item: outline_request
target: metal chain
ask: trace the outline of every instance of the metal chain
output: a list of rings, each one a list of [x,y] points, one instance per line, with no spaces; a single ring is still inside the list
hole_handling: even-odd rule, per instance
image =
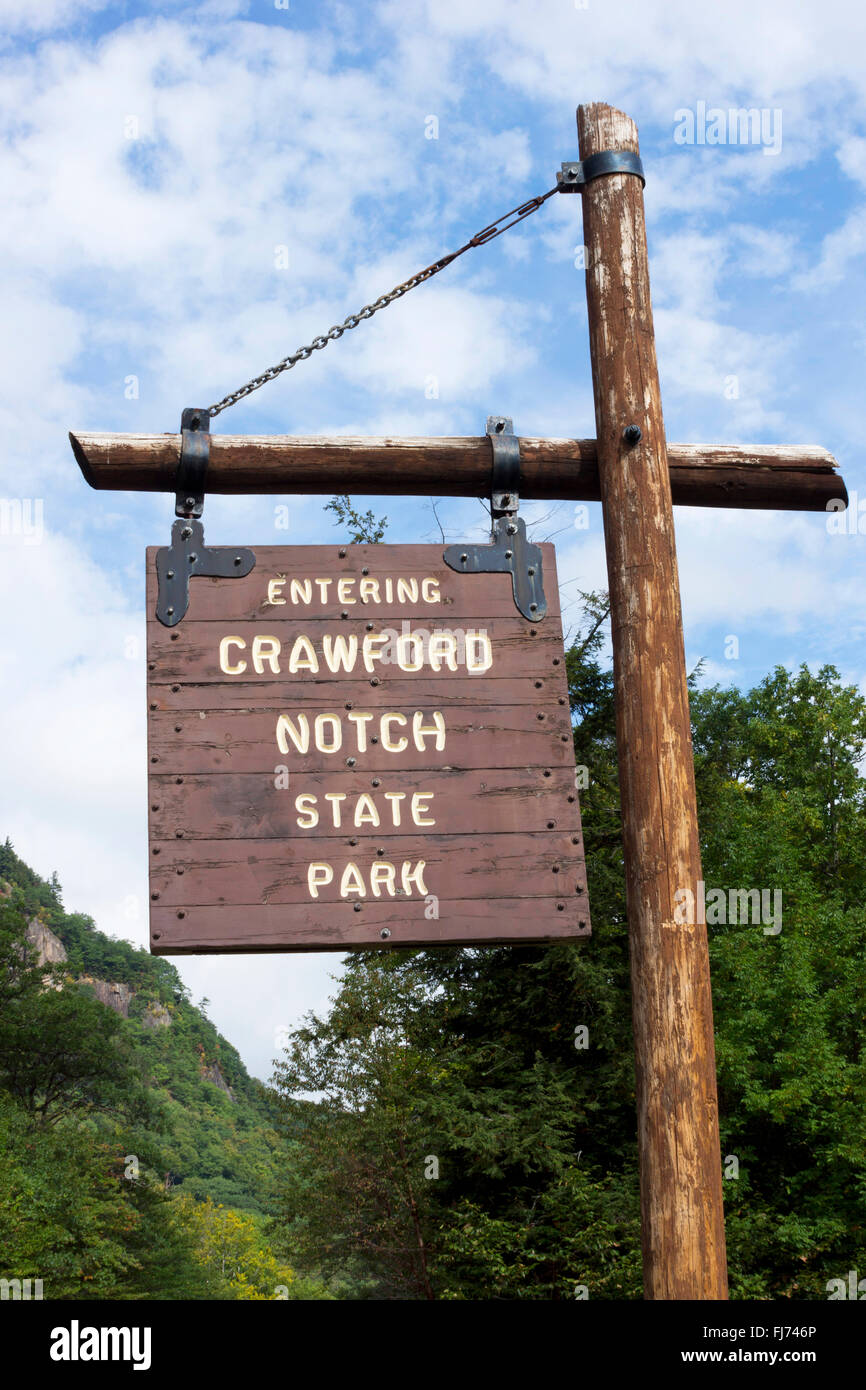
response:
[[[536,211],[549,198],[560,189],[559,184],[544,194],[535,197],[506,213],[483,229],[458,250],[443,257],[345,319],[342,324],[331,327],[326,334],[315,338],[310,342],[208,408],[211,419],[283,372],[295,366],[297,362],[308,359],[313,352],[340,338],[346,331],[357,327],[361,321],[369,318],[436,274],[471,248],[489,242]]]

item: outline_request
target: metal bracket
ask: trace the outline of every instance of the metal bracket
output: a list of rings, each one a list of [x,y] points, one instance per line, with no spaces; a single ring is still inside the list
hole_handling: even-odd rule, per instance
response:
[[[543,588],[542,556],[540,547],[528,541],[524,521],[518,517],[520,474],[519,442],[513,433],[513,424],[511,418],[492,416],[487,420],[487,433],[490,438],[493,460],[491,484],[492,544],[469,544],[448,546],[443,553],[444,562],[455,571],[463,573],[511,573],[514,602],[521,615],[530,621],[541,621],[548,610]]]
[[[205,483],[209,460],[209,435],[210,413],[208,409],[186,408],[182,411],[180,458],[175,481],[176,495],[175,513],[177,517],[200,518],[203,510]]]
[[[171,546],[159,548],[156,557],[158,592],[156,615],[159,621],[168,627],[176,626],[186,614],[189,601],[189,580],[192,575],[223,578],[244,577],[252,571],[257,561],[254,552],[247,548],[205,547],[202,522],[192,519],[182,519],[173,522]]]
[[[490,439],[493,458],[491,488],[492,521],[503,515],[516,516],[519,507],[520,462],[519,442],[513,432],[513,420],[509,417],[488,416],[486,432]]]
[[[589,156],[583,161],[562,162],[561,170],[557,173],[557,184],[560,192],[570,193],[583,191],[590,182],[599,177],[614,173],[629,173],[637,175],[645,187],[646,180],[641,160],[636,153],[625,150],[608,150]]]
[[[210,439],[209,431],[210,413],[207,409],[187,408],[182,411],[181,428],[181,452],[175,482],[176,492],[175,511],[178,518],[173,524],[171,545],[158,549],[156,557],[158,588],[156,618],[167,627],[175,627],[186,614],[189,602],[189,580],[192,575],[223,578],[247,576],[256,564],[255,554],[247,548],[205,547],[202,518]]]

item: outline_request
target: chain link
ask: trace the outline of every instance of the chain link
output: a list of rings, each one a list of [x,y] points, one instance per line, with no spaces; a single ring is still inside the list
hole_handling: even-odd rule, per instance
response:
[[[323,349],[330,342],[341,338],[346,331],[356,328],[359,324],[435,275],[471,248],[489,242],[533,213],[559,189],[558,185],[543,194],[535,197],[504,214],[479,232],[455,252],[448,254],[349,316],[341,324],[331,327],[326,334],[321,335],[209,407],[211,419],[226,409],[297,364],[310,358],[314,352]]]

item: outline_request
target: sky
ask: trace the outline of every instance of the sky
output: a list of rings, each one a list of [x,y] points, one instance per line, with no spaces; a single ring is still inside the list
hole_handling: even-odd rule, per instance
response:
[[[640,129],[657,345],[667,436],[675,442],[821,444],[838,458],[854,507],[843,535],[820,514],[675,509],[688,668],[703,660],[703,681],[750,687],[776,665],[829,664],[865,692],[863,463],[864,267],[866,244],[866,10],[835,0],[730,0],[722,7],[681,0],[442,0],[344,4],[318,0],[164,0],[0,0],[0,277],[3,305],[0,345],[0,831],[39,874],[59,873],[66,909],[90,913],[106,933],[147,944],[144,547],[169,542],[174,496],[90,491],[69,449],[67,431],[175,432],[183,406],[210,403],[469,237],[507,209],[553,186],[560,162],[577,158],[575,106],[600,99],[629,113]],[[483,247],[218,418],[224,433],[481,435],[488,414],[511,414],[518,435],[594,436],[579,197],[555,197],[521,226]],[[208,996],[210,1016],[263,1080],[286,1032],[327,1003],[340,955],[184,957],[175,962],[195,999]],[[344,539],[322,497],[208,498],[203,519],[210,544],[312,544]],[[590,506],[588,529],[575,527],[575,503],[525,504],[534,537],[555,540],[566,628],[579,622],[579,591],[606,586],[601,508]],[[387,541],[435,541],[440,533],[428,499],[363,499],[388,521]],[[483,539],[478,501],[441,498],[437,506],[448,540]],[[762,113],[749,139],[712,115],[734,107]],[[276,529],[281,504],[289,505],[289,531]]]

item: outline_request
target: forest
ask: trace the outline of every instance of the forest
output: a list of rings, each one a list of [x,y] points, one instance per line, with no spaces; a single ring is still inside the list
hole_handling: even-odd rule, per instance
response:
[[[577,763],[589,772],[581,796],[593,929],[590,941],[526,947],[363,951],[348,958],[326,1017],[309,1016],[292,1036],[266,1087],[249,1077],[235,1049],[191,1000],[174,966],[96,930],[90,919],[63,909],[61,884],[31,872],[6,840],[0,858],[0,1278],[42,1278],[45,1298],[451,1300],[638,1299],[642,1294],[628,951],[611,672],[605,659],[607,600],[590,593],[566,657]],[[731,1296],[736,1299],[826,1299],[829,1282],[866,1267],[866,972],[865,701],[831,666],[811,669],[775,669],[750,691],[706,685],[693,671],[690,690],[706,901],[771,894],[773,920],[708,911]],[[62,963],[38,964],[26,933],[34,921],[49,929],[66,950]],[[129,986],[128,1017],[106,1007],[93,990],[100,980]]]

